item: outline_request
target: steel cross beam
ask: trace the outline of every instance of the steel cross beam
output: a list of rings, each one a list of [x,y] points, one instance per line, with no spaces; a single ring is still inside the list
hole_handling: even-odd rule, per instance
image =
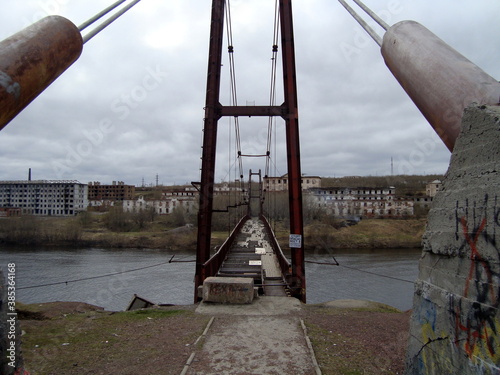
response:
[[[241,116],[250,116],[248,117],[257,116],[263,116],[267,117],[272,116],[278,116],[285,117],[287,113],[287,108],[283,105],[281,106],[220,106],[219,111],[220,116],[232,116],[236,117]]]
[[[287,160],[288,165],[290,224],[290,234],[300,238],[300,243],[292,248],[292,274],[289,282],[294,296],[306,303],[304,261],[302,199],[297,94],[292,14],[291,0],[280,0],[280,6],[283,70],[285,101],[281,106],[222,106],[219,102],[225,0],[213,0],[209,52],[203,143],[200,196],[199,205],[197,246],[195,280],[195,302],[199,301],[197,288],[203,284],[204,279],[208,276],[203,266],[210,258],[211,227],[213,208],[213,188],[214,184],[217,130],[217,121],[224,116],[280,116],[285,120],[286,126]]]

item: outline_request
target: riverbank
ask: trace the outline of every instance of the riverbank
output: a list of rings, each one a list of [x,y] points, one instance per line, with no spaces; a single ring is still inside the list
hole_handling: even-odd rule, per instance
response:
[[[130,312],[106,312],[95,306],[79,303],[51,303],[18,306],[23,331],[22,344],[26,368],[33,374],[135,374],[139,373],[158,374],[180,374],[190,357],[192,366],[187,373],[213,373],[213,356],[207,356],[212,342],[220,339],[220,333],[232,323],[239,325],[258,319],[276,323],[277,332],[300,327],[298,320],[303,320],[322,374],[399,374],[403,373],[410,312],[401,312],[385,305],[361,301],[338,301],[316,305],[305,305],[295,300],[291,310],[283,309],[283,303],[271,305],[270,313],[262,308],[257,308],[258,313],[247,312],[253,307],[239,306],[240,314],[213,305],[204,312],[197,311],[198,305],[164,307]],[[239,332],[242,342],[227,347],[218,364],[230,370],[232,374],[245,374],[245,368],[227,361],[232,350],[240,351],[245,341],[245,332]],[[259,355],[245,357],[247,366],[251,366],[254,361],[274,360],[266,357],[277,354],[256,344],[255,349]],[[290,350],[296,345],[304,345],[299,337],[289,342]],[[304,369],[302,374],[315,374],[313,369]],[[289,368],[299,365],[290,361]],[[291,355],[284,352],[284,358]]]
[[[373,248],[417,248],[421,247],[421,242],[427,219],[365,219],[354,225],[337,228],[324,224],[313,224],[305,227],[305,243],[309,250],[318,250],[323,248],[342,249],[347,249],[360,248],[364,249]]]
[[[156,218],[154,221],[141,223],[141,228],[130,227],[126,230],[111,230],[106,226],[105,215],[93,214],[85,217],[57,218],[42,218],[32,217],[0,219],[0,243],[24,246],[77,247],[122,248],[144,248],[176,250],[196,249],[196,228],[191,225],[176,226],[163,217]],[[327,223],[315,222],[307,224],[304,229],[306,250],[313,251],[346,248],[415,248],[421,246],[421,240],[425,227],[426,219],[366,219],[355,225],[343,226],[336,223]],[[274,224],[276,235],[283,249],[288,248],[288,230],[284,222]],[[220,246],[228,235],[228,231],[212,233],[212,247]]]

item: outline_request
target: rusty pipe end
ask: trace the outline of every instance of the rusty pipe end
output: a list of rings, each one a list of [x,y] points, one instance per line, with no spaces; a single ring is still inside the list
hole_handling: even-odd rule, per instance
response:
[[[41,93],[71,65],[79,58],[83,49],[83,40],[78,28],[69,20],[60,16],[48,16],[35,23],[6,39],[0,42],[0,130],[6,125]]]

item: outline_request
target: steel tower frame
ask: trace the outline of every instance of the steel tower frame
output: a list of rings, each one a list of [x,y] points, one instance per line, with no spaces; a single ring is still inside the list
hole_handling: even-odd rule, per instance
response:
[[[212,275],[207,275],[203,265],[210,259],[211,226],[212,222],[214,185],[217,135],[217,124],[219,119],[224,116],[281,116],[285,121],[287,153],[288,183],[290,220],[290,238],[292,269],[287,281],[293,295],[306,303],[306,291],[304,259],[303,220],[299,133],[297,92],[293,28],[292,5],[292,0],[280,0],[279,4],[280,14],[281,39],[284,93],[284,103],[280,106],[223,106],[219,103],[223,37],[225,0],[213,0],[212,7],[205,108],[204,126],[199,206],[195,282],[195,301],[198,301],[198,287],[202,285],[205,278]]]

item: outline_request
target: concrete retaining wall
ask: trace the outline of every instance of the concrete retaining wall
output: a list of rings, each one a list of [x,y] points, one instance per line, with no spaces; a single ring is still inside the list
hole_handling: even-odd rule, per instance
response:
[[[455,146],[450,165],[441,190],[434,199],[423,241],[423,254],[419,266],[419,279],[416,283],[407,362],[407,374],[500,374],[500,318],[499,309],[500,302],[500,107],[471,106],[465,110],[462,122],[462,130]]]

